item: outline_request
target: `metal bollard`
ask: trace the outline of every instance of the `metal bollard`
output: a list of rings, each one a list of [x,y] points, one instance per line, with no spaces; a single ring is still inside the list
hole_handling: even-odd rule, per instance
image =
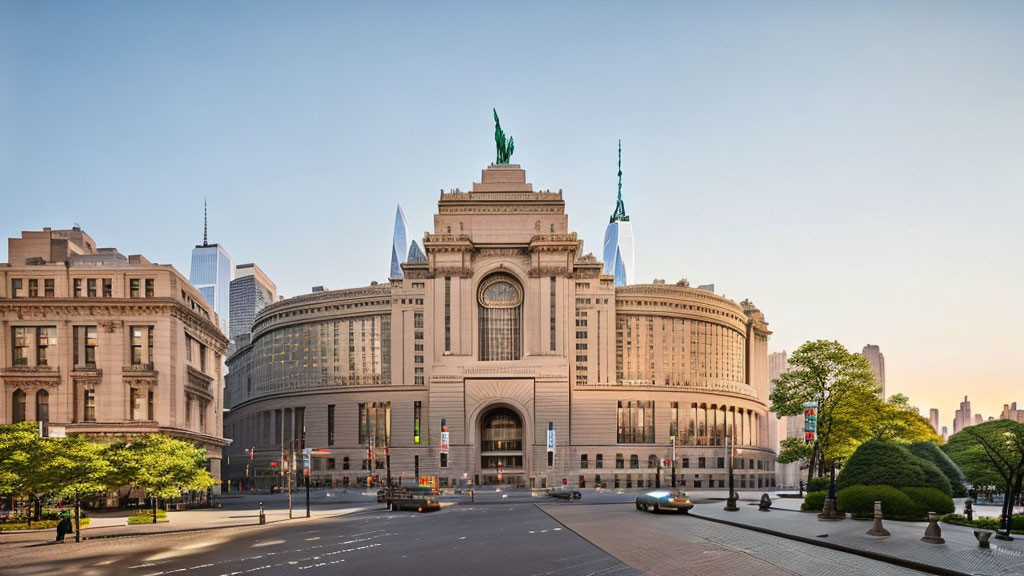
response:
[[[876,500],[874,503],[874,514],[873,527],[867,531],[867,534],[882,537],[891,535],[889,531],[885,529],[882,522],[883,518],[882,507],[882,502]]]
[[[989,538],[994,534],[989,531],[978,530],[974,530],[973,533],[979,543],[979,548],[983,548],[987,549],[990,548]]]
[[[936,512],[928,512],[928,519],[929,523],[924,535],[921,540],[929,543],[938,544],[942,544],[946,542],[941,535],[941,529],[938,525]]]
[[[973,502],[969,497],[965,502],[965,513],[966,517],[969,522],[973,522]]]
[[[259,501],[259,524],[263,526],[266,522],[266,521],[263,503]]]

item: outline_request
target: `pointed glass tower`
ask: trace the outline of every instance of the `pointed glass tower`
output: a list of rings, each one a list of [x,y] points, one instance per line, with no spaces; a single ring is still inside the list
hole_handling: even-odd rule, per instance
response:
[[[635,281],[634,250],[633,233],[629,216],[625,212],[622,195],[621,141],[620,139],[618,157],[618,196],[615,210],[612,215],[604,237],[603,254],[603,274],[615,276],[615,286],[625,286]]]
[[[391,256],[390,273],[390,278],[403,278],[404,276],[400,265],[405,262],[408,256],[410,247],[409,240],[408,225],[402,209],[398,204],[396,211],[393,238],[393,243]]]

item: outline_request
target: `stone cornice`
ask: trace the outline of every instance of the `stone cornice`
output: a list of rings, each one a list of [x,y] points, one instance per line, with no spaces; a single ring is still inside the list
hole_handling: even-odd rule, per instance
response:
[[[57,320],[72,316],[97,316],[97,323],[106,327],[111,321],[103,321],[103,317],[120,319],[127,316],[164,316],[169,315],[181,321],[194,332],[195,336],[220,354],[226,350],[229,341],[211,321],[189,309],[185,304],[171,298],[151,299],[43,299],[27,300],[23,302],[19,299],[0,299],[0,317],[12,316],[20,320]]]

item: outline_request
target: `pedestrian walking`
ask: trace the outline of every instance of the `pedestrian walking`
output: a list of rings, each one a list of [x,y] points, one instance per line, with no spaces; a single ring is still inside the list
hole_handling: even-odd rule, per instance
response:
[[[68,511],[61,512],[61,518],[56,527],[57,532],[56,541],[63,543],[65,540],[65,536],[73,530],[72,522]]]

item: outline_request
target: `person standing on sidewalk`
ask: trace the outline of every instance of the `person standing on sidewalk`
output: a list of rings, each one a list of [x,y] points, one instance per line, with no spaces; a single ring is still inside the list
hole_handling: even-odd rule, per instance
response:
[[[63,543],[65,540],[65,536],[73,530],[72,522],[69,514],[66,510],[61,513],[61,518],[56,527],[57,534],[56,541]]]

